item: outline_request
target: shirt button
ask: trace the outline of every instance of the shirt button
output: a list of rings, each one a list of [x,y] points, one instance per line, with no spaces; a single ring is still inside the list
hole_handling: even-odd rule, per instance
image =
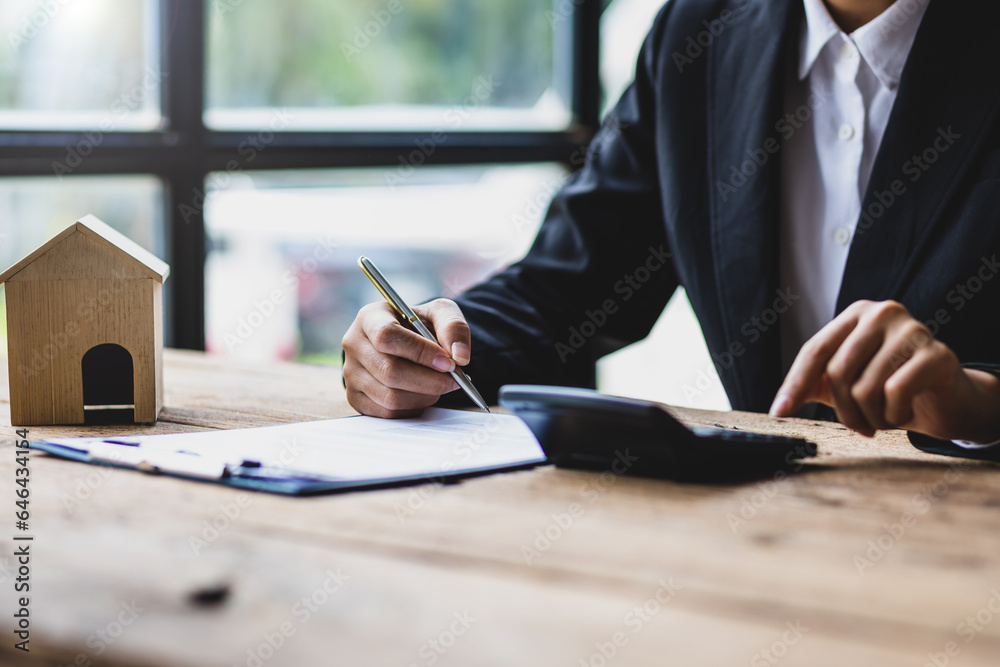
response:
[[[841,51],[841,57],[846,60],[849,60],[853,58],[855,54],[855,50],[851,43],[847,41],[842,44]]]
[[[855,136],[855,131],[853,127],[849,124],[844,123],[839,129],[838,134],[839,139],[846,142],[851,140]]]
[[[836,243],[843,246],[848,244],[851,238],[851,234],[850,230],[846,227],[841,226],[837,228],[834,233],[834,239]]]

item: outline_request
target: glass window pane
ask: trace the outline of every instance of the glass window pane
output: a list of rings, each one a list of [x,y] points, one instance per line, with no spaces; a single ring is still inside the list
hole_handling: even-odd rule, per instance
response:
[[[523,255],[532,242],[551,195],[565,180],[565,170],[557,165],[421,168],[403,186],[386,186],[384,169],[226,174],[210,175],[205,217],[212,246],[207,266],[207,344],[211,352],[251,359],[293,359],[340,364],[340,341],[361,306],[381,298],[355,264],[359,254],[371,256],[404,298],[416,304],[437,296],[451,296]]]
[[[621,95],[634,78],[636,63],[641,46],[657,14],[664,4],[664,0],[612,0],[604,11],[601,21],[601,30],[600,71],[603,94],[603,113],[615,105]]]
[[[81,217],[92,214],[107,223],[159,257],[166,259],[164,228],[162,218],[163,191],[159,180],[150,176],[82,177],[63,178],[45,177],[0,178],[0,271],[5,270]],[[6,358],[6,310],[3,294],[0,290],[0,353]],[[169,312],[165,312],[165,331],[170,332]],[[169,299],[165,299],[165,308],[169,311]],[[170,291],[169,278],[164,289]]]
[[[3,0],[0,4],[0,31],[5,43],[0,50],[0,129],[44,129],[51,128],[117,130],[151,129],[159,123],[159,69],[155,33],[156,2],[152,0],[90,0],[86,2],[59,0]]]
[[[569,19],[554,12],[551,0],[282,0],[214,0],[208,3],[207,124],[220,127],[259,127],[269,121],[274,108],[288,108],[291,121],[289,129],[319,128],[432,129],[565,128],[570,120],[563,82],[555,80],[555,41],[571,27]]]

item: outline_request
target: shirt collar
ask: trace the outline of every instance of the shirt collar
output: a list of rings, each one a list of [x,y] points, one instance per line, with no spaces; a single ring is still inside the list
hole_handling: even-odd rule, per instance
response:
[[[859,28],[849,35],[845,35],[833,19],[822,0],[804,0],[805,12],[805,25],[800,49],[799,80],[805,79],[830,40],[839,35],[854,42],[861,55],[883,86],[891,90],[896,90],[904,66],[929,0],[897,0],[883,13],[867,24]]]

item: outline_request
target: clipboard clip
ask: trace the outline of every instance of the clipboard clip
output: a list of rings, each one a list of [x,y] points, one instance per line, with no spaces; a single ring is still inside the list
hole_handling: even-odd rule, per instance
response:
[[[204,479],[217,480],[226,477],[229,473],[229,467],[226,461],[211,458],[188,452],[178,451],[165,451],[140,447],[140,442],[128,442],[118,439],[94,441],[86,451],[91,460],[123,466],[153,474],[166,473]]]

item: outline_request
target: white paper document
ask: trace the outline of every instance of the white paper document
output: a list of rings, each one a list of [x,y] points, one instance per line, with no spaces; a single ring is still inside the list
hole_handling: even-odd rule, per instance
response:
[[[264,427],[139,437],[54,439],[47,442],[87,454],[88,460],[212,479],[232,474],[256,475],[262,478],[292,478],[338,482],[384,481],[435,477],[507,468],[542,463],[547,458],[529,429],[518,418],[506,415],[433,408],[417,419],[387,420],[364,416]]]

